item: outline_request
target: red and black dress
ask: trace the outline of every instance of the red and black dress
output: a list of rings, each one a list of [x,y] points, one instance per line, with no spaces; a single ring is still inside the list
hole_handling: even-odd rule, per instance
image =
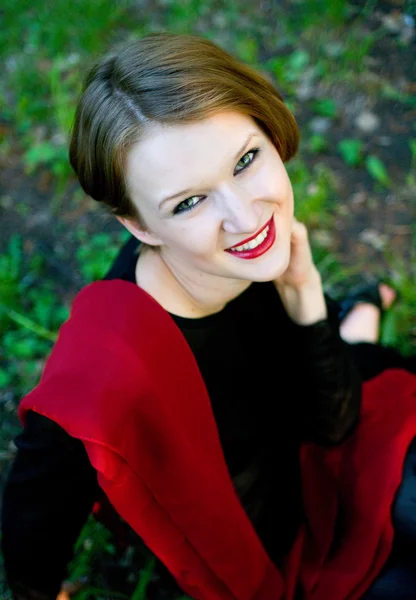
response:
[[[284,570],[285,560],[307,518],[303,499],[300,451],[302,444],[313,444],[330,451],[352,438],[360,420],[363,381],[369,381],[387,369],[415,372],[415,360],[402,357],[395,351],[371,344],[346,345],[339,336],[338,305],[327,297],[328,318],[310,326],[297,326],[288,317],[272,283],[255,283],[217,314],[195,320],[171,315],[191,350],[207,390],[226,466],[239,501],[266,553],[277,570]],[[4,493],[2,519],[2,546],[7,577],[16,600],[52,600],[56,597],[79,532],[103,490],[84,442],[41,411],[29,410],[25,414],[23,432],[15,439],[18,450]],[[403,476],[392,507],[394,543],[385,566],[362,597],[371,600],[378,598],[405,599],[416,586],[416,445],[407,435]],[[132,237],[122,249],[106,277],[106,281],[118,279],[135,284],[135,270],[140,244]],[[193,588],[180,586],[166,571],[160,553],[158,567],[160,575],[159,590],[165,589],[171,598]],[[239,598],[237,591],[231,596],[199,593],[196,586],[195,598]],[[296,582],[297,598],[304,598],[301,585]],[[160,378],[165,378],[165,368],[160,364]],[[116,311],[124,310],[122,296]],[[170,370],[176,359],[173,347]],[[119,403],[116,386],[113,401]],[[165,360],[169,360],[169,349],[165,349]],[[314,598],[311,586],[308,598]],[[158,451],[149,444],[149,451]]]

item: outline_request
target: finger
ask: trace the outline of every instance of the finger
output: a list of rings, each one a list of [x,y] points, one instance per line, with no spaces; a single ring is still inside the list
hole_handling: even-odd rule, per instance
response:
[[[292,227],[292,241],[296,243],[305,243],[308,239],[308,232],[305,224],[293,218]]]

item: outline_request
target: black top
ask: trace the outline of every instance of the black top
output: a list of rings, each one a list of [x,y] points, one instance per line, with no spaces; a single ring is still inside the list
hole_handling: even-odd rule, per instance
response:
[[[227,465],[242,503],[272,559],[278,565],[292,543],[302,518],[298,452],[300,441],[310,440],[323,444],[338,444],[351,432],[358,419],[361,395],[361,379],[346,344],[338,336],[337,304],[327,298],[329,318],[308,326],[298,326],[290,320],[272,283],[253,283],[245,292],[229,303],[220,313],[197,319],[173,316],[195,356],[208,390]],[[89,462],[83,443],[71,437],[55,423],[37,413],[29,413],[23,432],[16,438],[17,452],[4,493],[2,545],[6,571],[11,589],[19,600],[48,600],[56,597],[77,537],[100,492],[95,471]],[[140,245],[132,236],[121,250],[105,279],[119,278],[135,283],[135,268]]]

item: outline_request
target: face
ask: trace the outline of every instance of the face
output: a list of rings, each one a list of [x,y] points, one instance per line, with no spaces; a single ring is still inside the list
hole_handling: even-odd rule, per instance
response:
[[[131,149],[127,157],[126,172],[127,186],[132,199],[138,209],[146,228],[142,230],[130,222],[123,222],[136,237],[145,243],[157,247],[166,263],[183,276],[219,284],[219,280],[270,281],[282,274],[288,266],[290,255],[290,239],[294,205],[292,188],[284,165],[274,145],[252,118],[236,112],[225,111],[202,121],[184,125],[153,125],[145,137]]]

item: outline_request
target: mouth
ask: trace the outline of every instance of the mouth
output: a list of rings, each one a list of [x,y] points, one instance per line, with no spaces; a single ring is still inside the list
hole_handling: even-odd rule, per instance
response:
[[[266,225],[257,233],[243,241],[243,242],[225,249],[225,251],[239,258],[248,259],[256,258],[270,249],[274,242],[276,233],[275,231],[274,218],[272,217]]]

